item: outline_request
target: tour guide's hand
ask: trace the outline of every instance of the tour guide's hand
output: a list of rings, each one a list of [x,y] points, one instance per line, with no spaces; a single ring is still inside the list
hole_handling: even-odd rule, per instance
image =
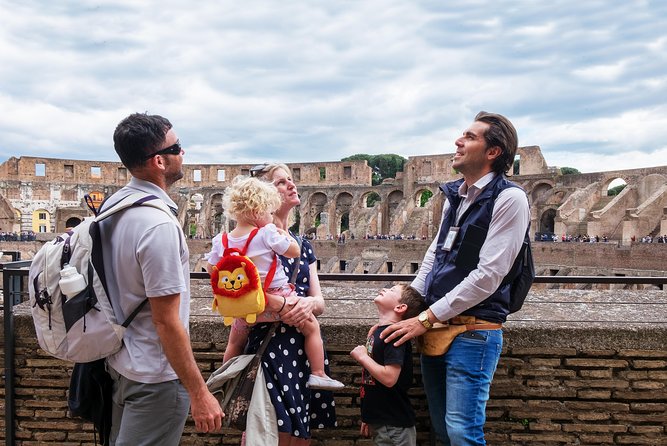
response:
[[[285,323],[292,326],[298,326],[314,317],[313,313],[314,303],[311,299],[292,296],[287,298],[287,305],[292,304],[292,300],[294,301],[293,306],[288,312],[281,314],[281,320]]]
[[[407,319],[391,325],[382,331],[379,337],[387,343],[394,341],[394,346],[398,346],[411,339],[424,334],[427,330],[418,319],[417,317],[412,317],[414,318]]]

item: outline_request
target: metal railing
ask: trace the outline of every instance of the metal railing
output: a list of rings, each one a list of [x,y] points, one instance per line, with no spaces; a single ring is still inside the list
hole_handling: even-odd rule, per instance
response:
[[[14,384],[15,370],[14,365],[15,354],[14,350],[15,344],[14,330],[13,307],[22,302],[27,293],[23,291],[24,280],[28,275],[28,270],[31,260],[0,263],[0,270],[3,276],[4,347],[5,355],[4,367],[5,389],[5,446],[15,446],[15,405]],[[572,284],[582,283],[587,284],[646,284],[655,285],[662,289],[667,282],[667,277],[627,276],[536,276],[534,283]],[[358,274],[336,273],[321,273],[317,275],[321,281],[382,282],[396,282],[413,281],[415,274]],[[190,279],[208,279],[209,275],[205,272],[193,272]],[[20,256],[20,252],[17,257],[11,257],[17,261]]]
[[[0,269],[3,279],[3,298],[4,358],[5,402],[5,433],[6,445],[11,446],[15,445],[15,403],[14,399],[15,375],[14,361],[15,357],[15,348],[13,306],[22,302],[23,277],[27,277],[30,261],[20,261],[20,252],[4,252],[3,255],[10,255],[13,261],[6,263],[0,263]]]

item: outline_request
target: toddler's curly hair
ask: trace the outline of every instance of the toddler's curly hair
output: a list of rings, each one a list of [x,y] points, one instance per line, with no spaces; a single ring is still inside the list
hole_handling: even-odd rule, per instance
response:
[[[255,219],[265,212],[272,212],[279,208],[281,204],[281,198],[278,191],[274,185],[260,180],[256,178],[244,176],[237,176],[225,190],[222,199],[222,204],[224,209],[225,215],[234,220],[245,219]]]

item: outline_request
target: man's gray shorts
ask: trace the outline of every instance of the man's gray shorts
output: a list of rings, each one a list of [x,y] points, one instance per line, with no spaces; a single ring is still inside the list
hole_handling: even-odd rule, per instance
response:
[[[382,425],[384,426],[377,426],[373,425],[372,428],[375,433],[374,444],[380,446],[416,446],[416,431],[415,427],[399,427]]]
[[[112,405],[113,414],[110,441],[111,446],[175,446],[179,445],[189,410],[190,404],[189,395],[178,379],[161,383],[151,384],[140,383],[124,377],[110,367],[107,367],[114,382]]]

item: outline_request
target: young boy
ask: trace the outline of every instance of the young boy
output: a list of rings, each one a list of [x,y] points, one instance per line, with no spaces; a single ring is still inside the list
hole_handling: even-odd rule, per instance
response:
[[[361,390],[361,435],[367,437],[371,435],[371,428],[375,433],[374,444],[379,445],[399,445],[412,446],[416,445],[415,415],[408,398],[407,392],[413,381],[411,342],[407,342],[397,347],[380,339],[380,334],[388,325],[416,316],[426,308],[424,300],[416,290],[405,284],[398,284],[389,289],[383,289],[374,300],[379,316],[378,324],[369,335],[366,346],[359,345],[352,350],[350,354],[363,368]]]

